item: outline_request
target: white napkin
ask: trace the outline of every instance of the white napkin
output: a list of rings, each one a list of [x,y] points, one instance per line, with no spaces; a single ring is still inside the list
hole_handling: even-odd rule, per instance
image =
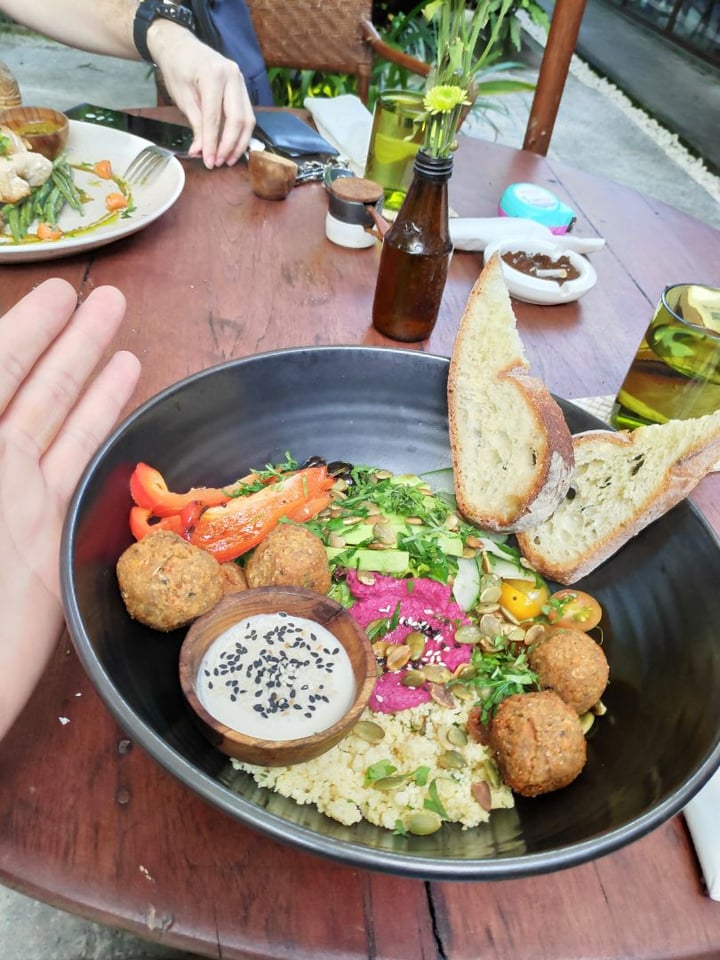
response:
[[[357,176],[363,176],[365,168],[372,125],[372,114],[357,96],[347,94],[331,98],[305,97],[304,106],[311,114],[319,133],[332,144],[349,163],[351,169]]]
[[[498,216],[485,218],[451,218],[449,222],[450,236],[455,249],[467,251],[481,251],[492,243],[510,240],[518,242],[530,240],[548,240],[580,254],[590,253],[600,249],[605,245],[605,239],[596,237],[579,237],[569,233],[556,235],[546,226],[537,221],[527,218]]]
[[[683,811],[703,873],[709,897],[720,902],[720,772],[719,770],[686,806]]]

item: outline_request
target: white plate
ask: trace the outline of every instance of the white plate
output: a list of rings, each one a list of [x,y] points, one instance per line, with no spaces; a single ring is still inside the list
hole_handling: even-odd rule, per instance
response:
[[[174,203],[182,191],[185,179],[184,169],[174,156],[165,168],[148,183],[131,187],[134,208],[129,214],[72,236],[64,236],[58,240],[15,243],[4,234],[0,235],[0,263],[28,262],[61,258],[102,246],[141,230],[165,213]],[[151,142],[120,130],[71,120],[67,151],[69,163],[93,163],[109,159],[115,175],[121,175],[135,156]],[[103,180],[89,172],[74,170],[75,183],[90,196],[82,215],[66,206],[59,218],[59,226],[65,231],[82,230],[106,215],[105,196],[119,189],[113,180]]]
[[[515,298],[529,303],[549,305],[567,303],[577,300],[590,290],[597,282],[596,271],[587,259],[564,245],[562,235],[555,240],[548,241],[533,239],[507,239],[487,245],[484,251],[485,263],[496,252],[500,253],[503,276],[509,292]],[[579,277],[559,284],[554,280],[532,277],[512,267],[502,259],[502,255],[508,252],[523,252],[529,254],[546,254],[555,258],[566,256],[578,272]]]

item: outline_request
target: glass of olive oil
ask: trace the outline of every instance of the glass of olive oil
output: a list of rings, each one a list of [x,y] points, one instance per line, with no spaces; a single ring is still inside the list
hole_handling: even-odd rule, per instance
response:
[[[720,409],[720,289],[702,284],[676,284],[666,288],[616,398],[610,418],[612,425],[619,429],[631,429],[644,424],[665,422],[671,419],[687,419],[704,415]]]
[[[401,206],[413,175],[414,160],[423,139],[424,124],[421,118],[424,112],[422,91],[398,90],[380,93],[376,101],[364,176],[384,187],[384,210],[398,211]]]

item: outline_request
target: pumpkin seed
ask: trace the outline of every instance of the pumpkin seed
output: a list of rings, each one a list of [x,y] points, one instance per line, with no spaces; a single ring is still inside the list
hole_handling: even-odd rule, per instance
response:
[[[440,735],[441,741],[451,747],[465,746],[468,742],[468,737],[466,731],[461,727],[455,724],[451,724],[441,729]]]
[[[346,546],[346,542],[345,538],[335,532],[331,532],[328,537],[328,546],[335,548],[343,548]]]
[[[590,710],[580,716],[579,719],[583,734],[587,734],[594,723],[595,715],[592,710]]]
[[[500,617],[492,614],[485,614],[481,617],[479,625],[480,631],[484,636],[492,636],[501,635],[503,624],[503,622]]]
[[[477,667],[469,663],[463,663],[456,668],[453,675],[455,679],[466,681],[473,679],[477,674]]]
[[[353,729],[353,732],[362,739],[367,742],[373,744],[379,743],[385,736],[385,732],[383,728],[373,721],[365,720],[360,720]]]
[[[395,528],[387,522],[383,523],[378,522],[373,527],[373,535],[376,540],[385,545],[393,545],[397,544],[397,534]]]
[[[447,749],[438,758],[437,762],[439,767],[446,769],[456,770],[464,768],[468,763],[459,751],[452,749]]]
[[[504,635],[509,642],[514,643],[521,643],[524,641],[525,631],[521,626],[512,626],[508,631],[504,631]]]
[[[375,574],[372,571],[358,570],[357,575],[358,580],[365,585],[372,586],[375,584],[376,580]]]
[[[416,660],[423,654],[425,647],[426,639],[424,634],[420,631],[413,631],[407,635],[404,642],[409,646],[411,653],[411,659]]]
[[[500,608],[504,617],[511,623],[515,624],[519,624],[520,621],[508,610],[504,607],[501,606]]]
[[[393,476],[392,472],[384,470],[376,470],[373,474],[373,478],[379,481],[389,479]]]
[[[454,513],[449,513],[446,518],[444,523],[445,527],[448,531],[453,531],[458,529],[460,522],[458,515]]]
[[[498,584],[490,583],[480,587],[479,599],[482,604],[497,604],[501,595],[501,588]]]
[[[482,548],[483,544],[482,540],[473,535],[469,535],[466,539],[465,543],[468,546],[478,549]]]
[[[491,614],[496,613],[500,608],[499,603],[495,602],[486,602],[482,603],[478,603],[475,608],[478,614]]]
[[[463,684],[456,684],[458,685],[453,685],[452,690],[453,695],[459,700],[463,702],[471,701],[477,699],[474,690]]]
[[[497,788],[501,786],[502,782],[499,772],[495,764],[490,761],[485,761],[482,765],[482,771],[487,782],[493,787]]]
[[[428,810],[418,811],[408,816],[404,823],[405,828],[409,833],[420,836],[424,836],[432,834],[438,831],[442,824],[442,819],[439,814]]]
[[[389,644],[386,650],[386,666],[389,671],[399,670],[409,662],[411,653],[409,646],[405,644]]]
[[[364,501],[358,505],[365,512],[368,517],[376,516],[381,513],[381,509],[378,504],[377,504],[372,501]]]
[[[412,525],[423,525],[424,521],[419,517],[406,517],[405,520],[407,524]]]
[[[420,688],[425,682],[425,677],[421,670],[416,670],[410,669],[401,677],[401,685],[412,688]]]
[[[481,563],[482,569],[484,574],[488,575],[492,575],[492,562],[489,555],[486,551],[483,551],[481,555]]]
[[[457,705],[453,694],[445,685],[436,683],[429,683],[429,691],[432,699],[440,705],[452,708]]]
[[[463,644],[474,644],[478,642],[482,635],[481,631],[477,625],[473,624],[469,624],[458,627],[455,633],[455,642]]]
[[[351,515],[343,518],[343,525],[348,526],[353,526],[364,522],[364,518],[359,516]]]
[[[478,554],[476,550],[470,547],[464,546],[462,556],[465,559],[470,559],[474,558]]]
[[[593,713],[597,716],[604,716],[607,712],[607,708],[601,700],[598,700],[596,704],[593,705],[591,709]]]
[[[545,626],[542,624],[534,624],[525,632],[524,641],[525,645],[531,646],[540,641],[545,633]]]
[[[424,664],[422,670],[424,675],[427,680],[437,684],[447,683],[453,676],[450,670],[442,664]]]
[[[372,785],[375,789],[383,792],[387,792],[395,790],[399,788],[405,784],[407,779],[405,775],[399,774],[395,774],[376,780]]]

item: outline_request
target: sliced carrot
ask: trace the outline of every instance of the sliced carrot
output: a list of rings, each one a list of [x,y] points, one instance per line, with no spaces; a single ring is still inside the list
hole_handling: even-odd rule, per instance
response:
[[[112,192],[106,196],[105,201],[106,208],[110,211],[115,211],[127,208],[128,202],[127,198],[121,192]]]
[[[39,239],[45,241],[49,241],[58,240],[62,235],[62,230],[46,222],[40,222],[36,232]]]
[[[110,160],[101,160],[94,164],[93,171],[97,176],[103,179],[110,180],[112,177],[112,166]]]

